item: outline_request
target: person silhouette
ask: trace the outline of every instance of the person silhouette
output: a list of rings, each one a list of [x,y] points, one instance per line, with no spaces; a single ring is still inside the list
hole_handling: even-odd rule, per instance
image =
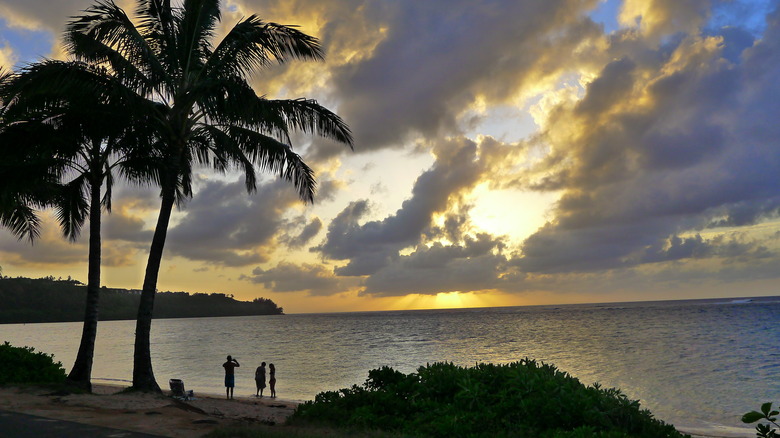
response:
[[[271,398],[275,398],[276,396],[275,385],[276,381],[275,374],[275,368],[274,364],[269,364],[269,380],[270,394]]]
[[[231,400],[233,397],[233,393],[235,384],[234,371],[235,367],[240,367],[239,363],[229,355],[227,357],[227,361],[222,365],[225,370],[225,376],[226,398]]]
[[[266,371],[265,367],[267,362],[262,362],[260,366],[256,368],[255,376],[255,380],[257,389],[256,396],[263,397],[263,391],[266,386],[265,380],[266,376]]]

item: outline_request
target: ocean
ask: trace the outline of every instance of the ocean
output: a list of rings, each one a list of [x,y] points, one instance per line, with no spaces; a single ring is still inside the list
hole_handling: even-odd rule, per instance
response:
[[[280,399],[301,401],[313,399],[317,393],[364,383],[368,370],[388,366],[408,374],[424,364],[445,361],[468,367],[480,362],[509,363],[526,357],[553,364],[589,385],[597,382],[606,387],[617,387],[661,419],[684,431],[706,435],[743,437],[756,436],[751,426],[741,424],[740,416],[768,401],[780,402],[780,296],[748,299],[719,299],[630,303],[371,312],[154,320],[152,328],[152,353],[155,375],[161,387],[168,390],[168,379],[179,378],[196,394],[224,394],[222,365],[228,353],[238,360],[235,395],[244,398],[255,395],[253,372],[262,361],[275,364],[277,371],[277,393]],[[82,323],[0,324],[0,340],[53,354],[67,370],[72,366],[79,343]],[[100,322],[93,373],[95,383],[128,383],[132,377],[134,321]]]

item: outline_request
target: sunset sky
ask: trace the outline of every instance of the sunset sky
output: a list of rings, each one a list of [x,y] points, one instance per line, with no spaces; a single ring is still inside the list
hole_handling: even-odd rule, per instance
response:
[[[301,30],[320,38],[326,51],[325,63],[294,62],[253,76],[254,90],[271,98],[312,97],[343,117],[355,134],[355,150],[305,135],[294,139],[294,147],[317,172],[319,191],[314,206],[300,203],[292,186],[268,176],[255,195],[248,195],[239,173],[216,174],[202,168],[194,197],[176,213],[170,228],[158,290],[229,293],[239,299],[272,298],[288,313],[780,295],[780,5],[779,1],[653,0],[247,0],[223,2],[223,31],[253,12],[267,21],[299,25]],[[153,188],[124,185],[114,193],[113,212],[104,218],[103,285],[140,289],[160,194]],[[67,20],[91,4],[91,0],[0,0],[0,66],[15,68],[47,57],[64,59],[59,40]],[[0,267],[8,276],[70,276],[86,282],[87,238],[68,243],[46,211],[42,238],[32,246],[0,229]],[[133,11],[133,1],[117,1]]]

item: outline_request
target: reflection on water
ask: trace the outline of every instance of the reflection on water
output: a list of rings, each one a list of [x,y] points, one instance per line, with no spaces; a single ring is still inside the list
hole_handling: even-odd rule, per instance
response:
[[[636,398],[660,418],[683,427],[711,423],[740,427],[739,416],[766,401],[775,401],[780,391],[780,359],[776,344],[780,330],[780,302],[776,299],[757,299],[751,302],[728,303],[709,300],[679,302],[416,311],[155,320],[152,329],[152,354],[156,378],[164,388],[171,377],[183,379],[187,389],[223,395],[223,363],[227,354],[233,355],[242,366],[236,370],[236,396],[254,395],[253,370],[263,361],[277,365],[277,392],[282,399],[311,400],[316,393],[363,383],[368,370],[386,365],[407,373],[428,362],[447,361],[466,366],[481,362],[505,363],[528,357],[551,363],[579,378],[584,383],[619,387],[632,398]],[[79,323],[54,323],[50,324],[0,325],[0,338],[16,345],[28,345],[52,354],[69,369],[74,359],[81,331]],[[131,380],[134,321],[100,322],[93,375],[97,378]]]

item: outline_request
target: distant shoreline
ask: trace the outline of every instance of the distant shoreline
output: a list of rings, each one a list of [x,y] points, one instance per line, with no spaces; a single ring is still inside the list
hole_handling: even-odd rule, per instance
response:
[[[12,278],[3,276],[0,280],[0,303],[6,304],[0,308],[0,324],[18,324],[64,322],[78,322],[84,320],[84,312],[87,295],[87,286],[77,280],[48,277],[33,279],[22,277]],[[182,292],[156,292],[153,319],[241,316],[274,315],[284,314],[283,308],[271,300],[259,297],[251,301],[238,301],[231,294],[219,293],[192,293]],[[100,290],[98,320],[103,321],[136,320],[142,292],[139,290],[117,289],[103,286]]]
[[[287,316],[283,313],[281,314],[266,314],[244,315],[213,315],[191,316],[177,316],[155,317],[152,320],[183,319],[210,318],[227,318],[253,316]],[[63,320],[20,322],[4,322],[0,321],[0,325],[15,325],[38,324],[73,323],[82,323],[84,318],[76,320]],[[106,319],[100,318],[99,322],[128,321],[135,321],[137,318],[128,318]]]

